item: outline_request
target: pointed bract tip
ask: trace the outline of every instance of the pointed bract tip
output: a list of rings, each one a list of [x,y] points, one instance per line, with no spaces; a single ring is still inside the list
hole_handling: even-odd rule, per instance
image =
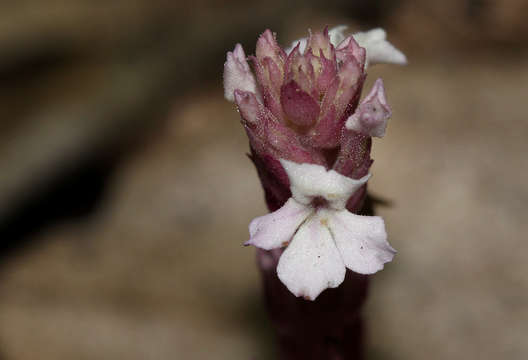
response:
[[[256,48],[256,56],[258,60],[262,60],[266,57],[269,57],[275,61],[278,65],[281,64],[285,57],[284,52],[281,47],[277,43],[275,35],[270,29],[266,29],[259,37],[257,41]]]
[[[347,129],[366,135],[373,137],[384,137],[388,119],[390,118],[392,113],[389,105],[388,105],[382,80],[378,79],[373,86],[369,93],[363,100],[354,113],[347,120],[345,125]]]
[[[226,61],[224,64],[224,71],[223,75],[224,83],[224,95],[227,100],[231,102],[235,100],[234,95],[235,90],[242,90],[251,92],[258,94],[255,78],[249,66],[243,49],[240,44],[237,44],[232,52],[228,52],[226,56]]]
[[[254,125],[258,123],[260,116],[260,106],[258,101],[254,93],[237,89],[234,92],[234,100],[238,107],[241,116],[244,121],[249,124]]]
[[[233,53],[235,56],[239,61],[246,60],[246,56],[242,46],[239,42],[235,46]]]

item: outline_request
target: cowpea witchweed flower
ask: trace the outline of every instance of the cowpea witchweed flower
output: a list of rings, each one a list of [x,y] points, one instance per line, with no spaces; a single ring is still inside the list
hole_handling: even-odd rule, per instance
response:
[[[358,180],[352,179],[318,165],[302,164],[281,160],[281,164],[287,172],[291,187],[292,196],[281,208],[270,214],[254,219],[250,224],[250,239],[246,244],[269,250],[287,245],[286,249],[280,258],[277,268],[278,276],[293,294],[314,300],[326,287],[337,287],[345,278],[345,267],[362,274],[372,274],[383,268],[383,264],[391,260],[396,251],[388,244],[383,220],[376,216],[361,216],[350,213],[345,207],[347,200],[360,186],[367,182],[369,174]]]
[[[310,33],[308,37],[295,41],[289,49],[281,48],[270,30],[266,30],[257,40],[256,55],[247,58],[241,45],[237,44],[233,52],[228,52],[224,70],[224,87],[226,99],[236,103],[250,142],[251,158],[257,169],[271,213],[254,219],[250,225],[250,239],[245,243],[266,250],[284,248],[276,267],[278,277],[293,294],[313,300],[325,289],[339,286],[344,281],[346,268],[361,274],[372,274],[382,269],[384,264],[392,260],[395,251],[388,243],[383,220],[379,217],[356,215],[362,209],[372,160],[370,156],[371,138],[384,136],[391,110],[387,102],[382,80],[378,79],[366,97],[359,102],[368,66],[379,63],[405,64],[406,60],[404,55],[386,40],[386,33],[381,29],[345,36],[345,26],[339,26],[330,30]]]

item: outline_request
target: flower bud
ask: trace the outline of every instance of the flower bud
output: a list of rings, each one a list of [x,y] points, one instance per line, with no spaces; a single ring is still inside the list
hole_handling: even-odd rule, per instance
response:
[[[347,119],[346,128],[372,137],[384,137],[387,121],[391,115],[391,111],[390,107],[387,103],[382,80],[378,79],[375,83],[371,91],[360,104],[354,113]]]

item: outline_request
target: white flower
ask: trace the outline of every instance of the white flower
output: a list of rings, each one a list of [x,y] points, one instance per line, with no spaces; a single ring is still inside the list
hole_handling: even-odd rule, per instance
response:
[[[389,63],[403,65],[407,63],[407,59],[403,53],[386,40],[386,33],[382,28],[378,28],[365,32],[359,32],[352,35],[358,44],[360,46],[366,49],[367,60],[367,64]]]
[[[357,180],[346,177],[333,170],[327,171],[323,166],[310,164],[299,164],[281,159],[280,161],[289,178],[292,197],[277,211],[255,219],[249,224],[250,240],[246,243],[267,250],[287,246],[280,258],[277,268],[278,277],[293,294],[313,300],[325,289],[339,286],[344,279],[346,268],[361,274],[372,274],[382,269],[385,263],[391,261],[396,251],[388,243],[383,220],[376,216],[361,216],[348,212],[345,207],[348,199],[367,181],[370,175]]]
[[[382,63],[389,63],[403,65],[407,63],[407,59],[403,53],[386,40],[386,32],[380,28],[376,28],[366,32],[358,32],[348,37],[344,34],[348,26],[340,25],[333,28],[328,31],[330,41],[338,50],[344,48],[352,38],[362,47],[366,49],[366,56],[365,69],[369,64],[372,65]],[[289,54],[298,43],[300,43],[299,50],[303,54],[308,42],[307,38],[302,38],[294,41],[286,51]]]
[[[330,38],[330,42],[336,47],[346,39],[344,32],[348,27],[345,25],[339,25],[329,30],[328,33]]]

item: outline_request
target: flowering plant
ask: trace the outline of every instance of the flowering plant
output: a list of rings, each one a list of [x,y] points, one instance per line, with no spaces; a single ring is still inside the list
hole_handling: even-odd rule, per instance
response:
[[[312,33],[307,37],[294,42],[290,48],[281,48],[270,30],[266,30],[257,40],[256,55],[248,57],[253,66],[253,72],[241,45],[237,44],[233,52],[228,52],[224,70],[225,98],[236,103],[250,142],[251,158],[257,169],[271,213],[254,219],[250,225],[250,239],[245,243],[266,250],[283,248],[277,267],[277,276],[294,295],[313,300],[325,289],[339,286],[344,281],[346,268],[361,274],[374,274],[393,258],[395,251],[388,243],[384,223],[380,217],[355,215],[361,210],[366,193],[366,184],[369,177],[371,138],[384,136],[391,109],[387,103],[382,80],[378,79],[366,97],[359,102],[368,66],[378,63],[404,64],[406,60],[404,55],[387,41],[385,33],[381,28],[345,37],[345,27],[340,27]]]

